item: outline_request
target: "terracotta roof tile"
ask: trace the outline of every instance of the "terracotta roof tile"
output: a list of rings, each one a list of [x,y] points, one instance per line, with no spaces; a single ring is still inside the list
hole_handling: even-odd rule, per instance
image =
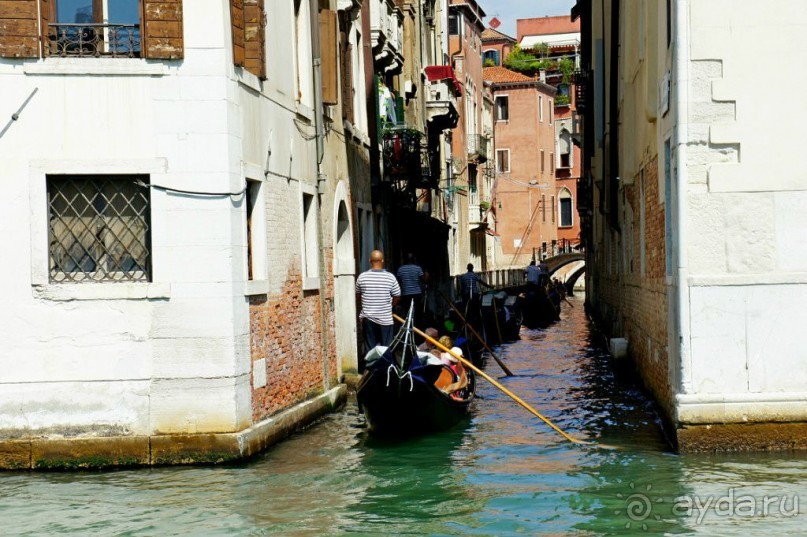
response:
[[[482,32],[481,37],[482,41],[493,40],[505,39],[514,42],[516,41],[515,38],[509,36],[492,28],[487,28]]]
[[[506,83],[532,81],[535,81],[535,79],[503,67],[497,66],[492,66],[483,68],[483,80],[495,83]]]

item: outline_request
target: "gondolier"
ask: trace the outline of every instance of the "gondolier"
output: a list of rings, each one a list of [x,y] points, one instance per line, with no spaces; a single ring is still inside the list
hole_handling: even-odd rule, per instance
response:
[[[361,308],[360,317],[365,345],[365,353],[369,351],[378,345],[389,346],[393,338],[393,327],[392,308],[396,305],[401,293],[399,285],[394,275],[384,269],[384,254],[379,250],[374,250],[370,257],[370,269],[360,274],[356,282],[356,292],[361,296]],[[364,365],[360,363],[360,369]]]
[[[429,282],[429,275],[417,264],[413,252],[406,255],[406,263],[399,267],[396,274],[401,290],[400,307],[400,311],[405,315],[409,308],[410,303],[414,302],[415,314],[415,324],[419,325],[422,317],[423,305],[423,293],[425,284]]]

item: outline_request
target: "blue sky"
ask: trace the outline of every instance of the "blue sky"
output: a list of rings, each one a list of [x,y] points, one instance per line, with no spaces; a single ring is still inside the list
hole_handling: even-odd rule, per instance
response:
[[[477,0],[487,15],[486,24],[493,15],[501,20],[502,24],[497,30],[516,38],[516,19],[547,16],[568,15],[576,0]]]

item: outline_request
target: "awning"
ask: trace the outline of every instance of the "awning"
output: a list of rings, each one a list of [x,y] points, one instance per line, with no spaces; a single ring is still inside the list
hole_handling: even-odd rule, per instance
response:
[[[525,36],[521,39],[520,46],[523,49],[530,49],[542,43],[544,43],[550,47],[576,46],[580,45],[580,32],[574,33],[551,34],[543,35],[529,35]]]
[[[450,66],[435,65],[425,67],[424,70],[429,81],[439,81],[448,80],[454,88],[458,96],[462,96],[462,87],[455,75],[453,68]]]

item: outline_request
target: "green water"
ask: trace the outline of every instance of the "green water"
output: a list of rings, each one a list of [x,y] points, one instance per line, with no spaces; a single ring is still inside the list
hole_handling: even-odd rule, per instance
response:
[[[167,468],[99,473],[0,473],[0,535],[470,535],[500,536],[507,535],[807,535],[807,454],[678,456],[668,451],[651,403],[626,375],[614,375],[607,357],[593,346],[580,301],[566,307],[561,322],[545,331],[523,331],[521,340],[498,349],[516,376],[499,380],[571,434],[618,447],[610,449],[572,445],[483,381],[472,417],[449,432],[391,444],[367,437],[353,401],[342,412],[327,418],[248,463],[225,467]],[[487,368],[490,374],[501,375],[492,359]]]

